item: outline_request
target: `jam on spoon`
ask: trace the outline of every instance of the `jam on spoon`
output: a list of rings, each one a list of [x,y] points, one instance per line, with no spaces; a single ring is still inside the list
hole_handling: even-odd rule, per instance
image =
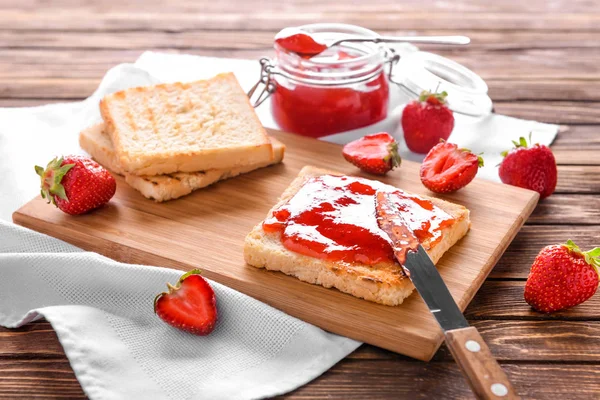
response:
[[[282,29],[275,37],[275,43],[288,52],[295,53],[304,58],[310,58],[321,53],[327,49],[328,45],[315,39],[310,33],[294,27]]]

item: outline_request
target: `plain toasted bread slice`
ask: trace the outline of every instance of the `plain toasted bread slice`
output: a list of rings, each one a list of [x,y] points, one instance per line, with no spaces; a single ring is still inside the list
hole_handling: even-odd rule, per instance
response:
[[[110,138],[104,131],[104,123],[99,123],[82,131],[79,138],[80,146],[87,152],[99,163],[115,173],[125,176],[126,181],[146,197],[160,202],[178,198],[188,194],[196,190],[210,185],[216,182],[274,164],[279,163],[284,159],[285,146],[274,138],[270,138],[273,144],[274,160],[230,169],[214,169],[205,171],[188,173],[177,173],[154,176],[139,176],[126,173],[120,166]]]
[[[283,246],[280,239],[280,232],[268,233],[263,230],[261,222],[248,234],[245,241],[244,254],[247,263],[255,267],[278,271],[294,276],[303,281],[329,288],[334,287],[343,292],[374,302],[391,306],[400,305],[412,292],[414,287],[410,280],[402,273],[398,273],[400,266],[392,262],[380,263],[373,266],[335,262],[314,258],[290,251]],[[436,263],[448,249],[466,234],[470,226],[469,211],[465,207],[439,199],[420,196],[429,200],[455,218],[455,222],[442,230],[442,239],[434,245],[422,243],[431,259]],[[269,212],[267,218],[271,216],[273,211],[285,203],[296,194],[308,178],[326,174],[337,175],[341,174],[308,166],[302,169],[298,176],[285,191],[278,202]]]
[[[273,159],[271,143],[246,95],[232,73],[225,73],[208,80],[186,83],[163,84],[128,89],[105,96],[100,103],[100,110],[113,144],[121,168],[130,174],[151,176],[179,172],[188,172],[241,167],[268,162]]]

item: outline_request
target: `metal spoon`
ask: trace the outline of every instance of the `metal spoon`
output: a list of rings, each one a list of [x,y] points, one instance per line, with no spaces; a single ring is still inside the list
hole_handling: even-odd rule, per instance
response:
[[[331,47],[339,44],[343,42],[362,42],[385,43],[399,43],[403,42],[416,43],[442,44],[451,45],[466,45],[470,43],[470,38],[465,36],[385,36],[369,37],[360,36],[356,37],[348,37],[327,44],[327,47]]]
[[[357,36],[352,36],[343,38],[329,42],[318,40],[309,32],[303,31],[297,28],[285,28],[276,35],[275,41],[287,50],[295,53],[305,58],[310,58],[322,53],[327,49],[345,42],[361,42],[384,43],[399,43],[403,42],[457,45],[465,45],[470,43],[470,38],[463,36],[377,36],[373,37]]]

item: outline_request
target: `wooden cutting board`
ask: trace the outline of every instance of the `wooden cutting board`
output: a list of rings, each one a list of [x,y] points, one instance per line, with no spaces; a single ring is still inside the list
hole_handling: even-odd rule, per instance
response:
[[[122,262],[154,265],[185,270],[201,268],[207,277],[258,299],[301,319],[330,331],[426,361],[432,357],[443,340],[443,334],[416,291],[400,306],[392,307],[375,304],[337,291],[305,283],[284,274],[246,266],[243,257],[244,238],[254,225],[262,220],[283,191],[306,164],[359,175],[359,171],[343,159],[340,146],[285,133],[271,133],[287,145],[284,163],[221,182],[180,199],[160,204],[146,199],[119,178],[117,194],[108,205],[88,215],[74,217],[65,214],[38,197],[25,205],[12,215],[15,223],[58,238],[87,250],[96,252]],[[469,186],[455,194],[440,197],[466,206],[471,210],[472,226],[470,232],[442,257],[437,267],[460,308],[464,310],[537,203],[538,195],[534,192],[496,183],[475,179]],[[405,161],[400,168],[380,180],[412,192],[432,195],[421,184],[418,173],[419,164]]]

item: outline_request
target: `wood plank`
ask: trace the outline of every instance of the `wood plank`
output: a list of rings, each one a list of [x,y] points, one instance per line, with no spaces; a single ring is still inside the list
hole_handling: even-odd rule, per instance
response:
[[[527,223],[544,224],[590,225],[597,225],[600,220],[600,196],[594,195],[581,195],[576,194],[572,195],[553,195],[541,201],[536,208]]]
[[[39,71],[43,77],[65,77],[72,76],[60,71],[62,66],[69,65],[75,77],[97,77],[107,68],[121,62],[131,62],[146,50],[157,50],[162,52],[181,53],[218,57],[241,58],[256,60],[263,56],[272,56],[273,52],[270,46],[253,49],[223,49],[222,41],[216,38],[212,45],[222,49],[203,48],[199,45],[195,47],[178,48],[171,46],[161,48],[151,44],[135,50],[90,47],[78,40],[73,34],[73,43],[65,43],[67,47],[43,48],[28,47],[0,49],[3,61],[0,73],[23,77],[39,77],[31,71],[16,71],[9,66],[16,64],[31,65],[48,65],[49,72]],[[464,48],[452,50],[441,50],[436,52],[463,64],[477,72],[486,80],[514,80],[519,81],[538,80],[553,80],[564,79],[568,83],[574,80],[586,80],[592,83],[600,77],[600,50],[592,49],[583,51],[579,49],[525,49],[503,52],[493,52]],[[90,68],[94,68],[99,74],[89,75]]]
[[[520,231],[492,271],[489,277],[495,279],[526,279],[528,275],[531,265],[539,252],[542,248],[548,245],[564,243],[570,238],[583,249],[589,249],[600,246],[600,230],[598,225],[587,226],[567,225],[525,225]]]
[[[310,384],[278,399],[364,399],[399,398],[435,398],[442,392],[445,399],[472,399],[472,395],[457,366],[453,362],[439,363],[427,363],[392,360],[344,360]],[[523,398],[548,399],[553,400],[562,395],[570,400],[589,399],[600,391],[600,365],[515,364],[505,363],[503,367]],[[34,397],[86,399],[67,362],[29,360],[0,360],[0,398],[9,399],[29,399]]]
[[[545,342],[548,346],[542,351],[552,351],[551,346],[556,350],[563,346],[564,357],[580,357],[581,353],[600,362],[600,352],[593,351],[590,347],[590,341],[597,341],[600,334],[600,326],[590,321],[600,321],[600,295],[596,295],[584,303],[570,309],[547,314],[534,311],[523,299],[523,294],[525,285],[524,281],[488,281],[484,284],[467,309],[464,314],[470,319],[509,318],[524,318],[530,320],[550,320],[543,324],[534,323],[531,329],[539,329],[540,344],[537,348],[542,349]],[[532,342],[528,339],[522,343],[521,348],[527,347],[528,351],[527,357],[534,357],[530,352],[535,350],[530,346]],[[572,345],[567,346],[559,338],[559,331],[569,335],[563,340],[572,340]],[[519,331],[526,332],[530,327],[523,322],[524,326],[520,326]],[[556,340],[549,337],[547,341],[543,339],[543,335],[556,335]],[[586,321],[569,323],[563,321],[555,322],[554,320]],[[516,359],[511,354],[508,359]],[[504,354],[505,349],[499,350]],[[586,338],[589,333],[590,337]]]
[[[550,12],[538,11],[535,15],[519,12],[498,13],[483,11],[461,13],[458,19],[455,10],[446,10],[433,13],[422,9],[410,12],[387,9],[383,11],[367,12],[344,6],[339,9],[319,11],[313,11],[311,4],[295,11],[287,9],[284,13],[262,8],[245,11],[238,9],[224,12],[218,9],[212,12],[192,8],[184,13],[172,11],[145,9],[141,12],[137,6],[134,13],[129,10],[118,11],[91,9],[69,9],[69,13],[60,12],[61,8],[42,7],[31,10],[9,9],[0,13],[0,26],[7,30],[36,29],[51,31],[74,30],[86,31],[109,30],[125,31],[136,30],[157,30],[178,31],[198,29],[237,30],[249,29],[270,31],[279,30],[285,27],[318,22],[334,22],[354,24],[377,30],[388,30],[397,29],[400,20],[404,29],[422,29],[425,25],[430,29],[458,31],[467,29],[511,31],[521,29],[548,31],[570,30],[579,31],[598,31],[600,24],[600,12]]]
[[[600,80],[591,82],[584,80],[571,81],[535,80],[522,81],[488,80],[490,95],[497,104],[526,100],[534,100],[534,105],[525,105],[521,111],[519,104],[510,104],[510,110],[514,113],[525,113],[539,119],[545,117],[544,110],[541,117],[534,114],[538,109],[536,104],[541,103],[544,109],[550,108],[550,115],[558,109],[563,113],[574,112],[573,115],[556,115],[546,118],[557,120],[563,123],[597,123],[598,117],[593,109],[600,100]],[[111,66],[98,66],[98,71],[90,70],[79,71],[75,70],[70,71],[66,65],[56,67],[57,72],[50,68],[37,77],[27,76],[15,71],[14,64],[6,75],[0,72],[0,97],[11,98],[44,98],[53,99],[70,98],[85,98],[95,90],[99,84],[103,75]],[[594,102],[589,107],[585,107],[585,103],[581,103],[582,98]],[[567,105],[563,100],[573,100],[573,104]],[[550,101],[561,101],[554,105]],[[585,118],[579,121],[579,117]]]
[[[600,165],[567,165],[569,166],[559,165],[558,168],[558,179],[556,193],[600,193]]]
[[[117,194],[109,205],[89,215],[72,218],[36,199],[13,215],[15,222],[58,237],[81,247],[124,261],[186,269],[202,263],[206,276],[328,330],[422,359],[430,358],[441,341],[441,334],[434,319],[416,297],[409,297],[401,307],[386,307],[355,298],[337,291],[303,283],[289,276],[248,267],[243,260],[241,248],[246,235],[256,223],[263,219],[270,207],[304,165],[310,164],[356,174],[356,170],[339,156],[339,146],[293,135],[279,133],[274,135],[287,144],[285,164],[226,181],[173,202],[158,204],[144,198],[119,179]],[[508,186],[477,179],[462,191],[444,198],[466,205],[472,212],[471,232],[448,251],[439,266],[441,273],[460,306],[464,308],[531,211],[537,199],[531,192]],[[425,191],[418,177],[419,164],[406,162],[401,169],[383,180],[389,183],[401,183],[403,188],[418,193]],[[178,241],[169,241],[165,232],[180,232]],[[354,321],[358,318],[370,322],[357,330]],[[223,247],[233,249],[224,256]],[[326,309],[336,309],[335,313],[326,313]],[[152,224],[139,224],[150,220]],[[508,200],[500,203],[499,198]]]
[[[66,356],[55,332],[50,324],[45,321],[27,324],[20,328],[10,329],[0,327],[0,359],[7,358],[33,358],[38,359],[55,358],[64,359]]]
[[[556,101],[552,102],[534,101],[504,102],[495,101],[494,106],[497,113],[524,119],[534,120],[542,122],[561,124],[600,124],[600,103],[596,102],[568,102]]]
[[[464,47],[466,48],[436,48],[435,52],[452,59],[472,69],[486,79],[516,79],[520,80],[533,79],[539,80],[576,79],[597,80],[600,76],[600,49],[594,48],[585,49],[571,48],[542,49],[532,48],[515,49],[508,51],[490,51],[483,49]],[[171,51],[210,56],[255,59],[273,54],[270,41],[260,45],[253,40],[254,35],[224,34],[222,39],[218,33],[213,31],[214,38],[206,43],[197,39],[197,46],[193,41],[180,43],[175,36],[172,40],[165,39],[164,45],[150,42],[145,44],[145,35],[140,35],[141,44],[129,44],[128,38],[123,38],[116,32],[112,38],[106,38],[99,34],[97,39],[92,36],[83,41],[79,34],[63,34],[49,37],[43,33],[28,33],[24,39],[21,34],[12,37],[9,33],[0,30],[0,44],[4,43],[3,51],[28,50],[38,50],[44,48],[51,50],[76,51],[109,50],[113,51],[129,49]],[[235,40],[241,44],[235,47]],[[270,32],[269,37],[275,33]],[[6,37],[3,42],[2,36]]]
[[[503,13],[538,14],[543,10],[548,13],[562,13],[566,12],[581,13],[589,13],[593,11],[600,11],[600,7],[594,2],[582,1],[555,0],[550,4],[543,0],[533,0],[524,4],[516,0],[506,0],[487,5],[475,0],[460,0],[450,3],[436,3],[436,11],[451,11],[456,13],[475,12]],[[321,2],[313,0],[298,0],[282,2],[275,0],[261,0],[261,10],[276,11],[287,13],[292,13],[309,10],[315,12],[338,11],[348,11],[348,9],[364,12],[384,12],[388,11],[407,12],[423,11],[423,3],[417,0],[407,0],[400,3],[389,0],[375,0],[368,2],[357,0],[350,0],[343,2]],[[246,2],[229,2],[221,4],[208,0],[178,0],[169,7],[170,11],[185,13],[197,11],[209,12],[242,11],[257,11],[255,6]],[[0,9],[14,9],[33,10],[42,9],[50,14],[66,8],[73,8],[73,3],[69,0],[53,0],[51,7],[45,0],[3,0]],[[140,12],[139,6],[126,2],[120,3],[111,4],[110,10]],[[91,11],[98,11],[97,3],[89,0],[77,1],[78,8]],[[163,10],[163,3],[159,0],[148,0],[144,3],[148,10]]]
[[[21,359],[13,360],[0,359],[0,399],[29,399],[33,398],[82,399],[86,398],[67,360],[25,360]]]
[[[528,305],[520,298],[524,306],[513,295],[507,307],[500,307],[505,313],[495,316],[497,320],[486,319],[477,321],[477,309],[492,309],[498,305],[487,305],[481,300],[474,301],[466,312],[471,324],[477,328],[494,355],[502,364],[511,362],[530,363],[591,363],[598,364],[600,360],[600,352],[597,348],[600,331],[600,321],[576,320],[577,316],[569,316],[569,310],[565,311],[549,320],[542,320],[542,315],[528,316]],[[348,359],[363,360],[382,360],[411,361],[419,365],[419,361],[369,345],[363,345],[349,356]],[[434,364],[454,361],[445,343],[429,363]],[[489,290],[505,290],[504,282],[495,282],[496,288],[490,286]],[[571,309],[571,313],[579,313],[582,320],[584,310],[576,311],[582,305]],[[509,306],[514,306],[518,310],[514,316],[510,314]],[[598,300],[590,300],[593,304],[585,307],[589,308],[598,304]],[[506,298],[501,296],[501,301]],[[520,320],[524,318],[531,320]]]
[[[552,146],[552,148],[558,164],[583,165],[581,164],[594,165],[600,164],[597,155],[600,151],[600,135],[598,135],[599,128],[596,126],[570,126],[567,132],[560,132]]]
[[[439,398],[441,393],[445,399],[469,399],[473,398],[456,365],[452,363],[438,364],[434,363],[414,365],[396,361],[359,361],[343,360],[335,369],[314,381],[310,386],[306,386],[283,398],[290,399],[316,399],[320,398],[361,399],[404,398]],[[600,371],[600,367],[593,365],[578,365],[565,367],[554,365],[528,365],[502,364],[522,398],[555,399],[561,394],[571,399],[587,399],[594,395],[599,388],[597,381]],[[581,374],[581,381],[579,381],[575,374]]]
[[[600,75],[598,63],[600,54],[597,50],[567,49],[532,49],[526,48],[513,51],[483,51],[466,47],[453,50],[447,49],[439,52],[468,66],[480,74],[488,81],[493,80],[537,81],[544,80],[553,81],[565,79],[567,83],[586,79],[591,85]],[[153,44],[139,49],[86,49],[73,33],[73,46],[66,48],[0,48],[0,76],[13,77],[93,77],[100,77],[106,69],[121,62],[133,62],[143,51],[157,48]],[[261,49],[227,49],[223,50],[213,49],[202,49],[203,40],[197,39],[195,48],[185,49],[177,49],[168,46],[159,50],[163,52],[184,53],[222,57],[255,59],[273,55],[270,44]],[[15,65],[29,66],[27,68],[14,68]],[[216,43],[222,43],[221,39],[215,38]]]
[[[157,30],[153,31],[76,31],[60,30],[48,35],[46,30],[26,30],[22,26],[21,30],[4,30],[0,26],[0,48],[20,49],[35,48],[64,48],[75,49],[79,48],[120,49],[126,50],[155,48],[160,49],[214,49],[257,50],[270,51],[273,46],[273,38],[277,31],[217,30],[206,30],[199,26],[194,30],[174,32]],[[508,32],[467,30],[460,33],[471,38],[471,43],[464,47],[451,47],[440,45],[423,44],[419,46],[428,51],[446,51],[458,54],[471,51],[488,51],[492,57],[505,57],[507,51],[515,52],[523,50],[561,49],[575,53],[576,48],[594,52],[597,48],[597,42],[591,32],[573,32],[566,35],[562,31],[546,32],[534,32],[523,30],[517,30]],[[418,30],[406,29],[383,30],[378,32],[383,35],[411,36],[416,35],[443,35],[449,32],[441,30],[433,30],[424,27]],[[545,60],[557,62],[559,60]]]
[[[36,99],[26,98],[22,99],[18,98],[0,98],[0,107],[6,107],[10,108],[15,107],[32,107],[65,102],[72,101],[79,101],[82,99]]]

